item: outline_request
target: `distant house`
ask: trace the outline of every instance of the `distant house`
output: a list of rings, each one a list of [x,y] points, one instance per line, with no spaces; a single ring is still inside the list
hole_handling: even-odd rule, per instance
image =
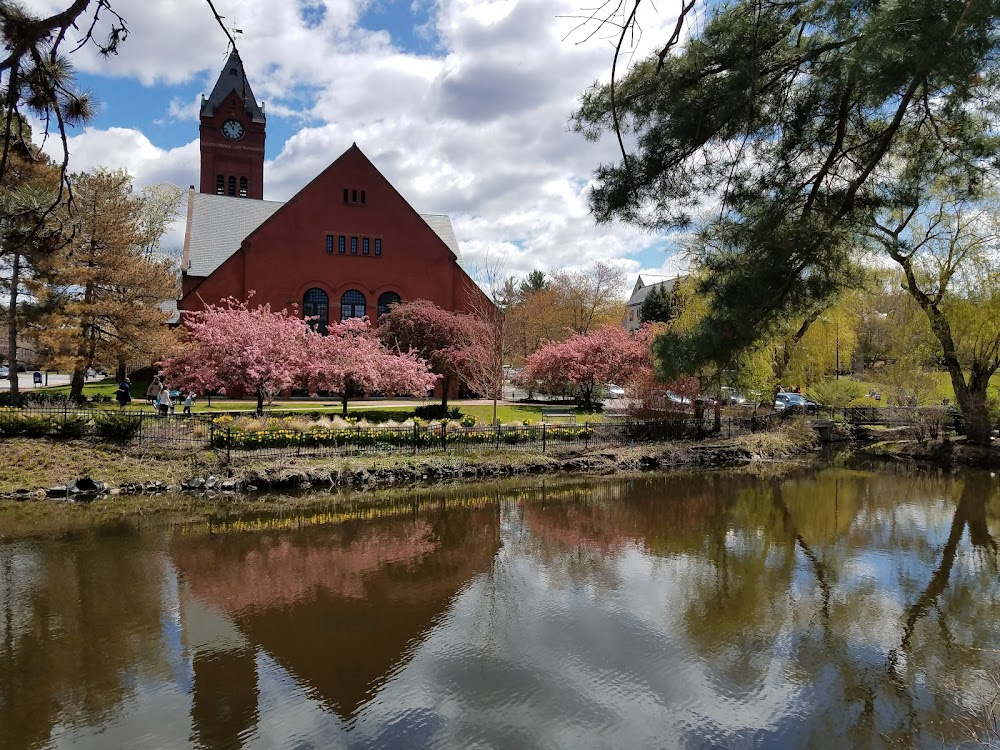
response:
[[[637,280],[627,304],[627,310],[623,325],[630,332],[639,328],[642,324],[640,313],[641,307],[647,296],[656,288],[660,288],[668,292],[672,290],[676,282],[683,278],[682,276],[669,278],[663,277],[663,280],[651,283],[646,283],[640,274]]]

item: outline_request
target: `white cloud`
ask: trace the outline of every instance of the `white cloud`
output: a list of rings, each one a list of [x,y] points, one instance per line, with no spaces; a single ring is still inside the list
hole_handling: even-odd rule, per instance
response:
[[[387,31],[360,28],[357,21],[370,3],[312,0],[307,3],[275,3],[269,0],[216,0],[217,10],[245,32],[238,42],[256,97],[267,102],[268,117],[295,132],[265,168],[265,197],[282,200],[292,195],[355,141],[418,211],[451,214],[466,260],[474,260],[495,248],[505,248],[510,272],[588,266],[599,260],[615,260],[634,273],[649,262],[649,248],[667,247],[661,238],[622,225],[596,226],[586,204],[586,187],[597,164],[615,159],[617,147],[610,138],[594,145],[568,130],[568,118],[588,84],[608,76],[612,53],[604,33],[585,40],[593,25],[574,31],[581,8],[576,0],[444,0],[419,6],[431,13],[427,29],[417,29],[425,14],[414,16],[412,34],[437,40],[433,55],[408,53]],[[115,0],[114,8],[128,19],[131,34],[118,57],[105,62],[90,51],[76,53],[75,62],[82,70],[138,79],[143,84],[184,82],[210,91],[224,59],[226,41],[203,0]],[[139,183],[169,179],[185,187],[198,179],[197,141],[172,150],[160,149],[139,131],[114,128],[104,131],[90,130],[72,139],[74,170],[97,164],[128,167]],[[164,100],[162,121],[198,134],[192,124],[198,98]],[[644,18],[642,44],[650,48],[666,39],[674,22],[670,11]],[[60,0],[39,0],[40,10],[57,8]],[[663,271],[674,264],[664,255]]]

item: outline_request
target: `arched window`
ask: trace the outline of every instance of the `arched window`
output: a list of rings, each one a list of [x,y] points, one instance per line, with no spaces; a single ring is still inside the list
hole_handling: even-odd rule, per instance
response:
[[[236,196],[236,177],[231,175],[228,178],[228,196]]]
[[[247,198],[248,194],[248,182],[246,177],[240,177],[239,188],[239,197]]]
[[[400,296],[394,292],[386,292],[378,297],[377,312],[378,318],[380,318],[388,313],[392,306],[402,301]]]
[[[305,294],[303,298],[303,317],[315,319],[310,321],[310,325],[318,332],[325,335],[327,333],[329,320],[329,300],[328,296],[322,289],[316,288],[311,288]]]
[[[342,295],[341,302],[341,321],[345,320],[349,318],[364,317],[366,314],[366,301],[364,295],[360,292],[356,290],[349,290]]]
[[[224,195],[225,191],[224,177],[222,174],[218,174],[216,180],[216,193],[219,195]]]

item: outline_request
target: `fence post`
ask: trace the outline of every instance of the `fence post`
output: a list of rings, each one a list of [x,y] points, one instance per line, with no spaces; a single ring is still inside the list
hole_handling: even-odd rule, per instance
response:
[[[214,450],[214,430],[215,432],[214,418],[210,418],[210,435],[209,448]]]
[[[545,453],[546,449],[546,424],[544,421],[542,424],[542,452]]]
[[[585,437],[585,450],[589,449],[589,422],[585,421],[584,425]]]
[[[142,444],[143,432],[143,415],[144,413],[141,409],[138,416],[139,417],[138,432],[138,440],[140,445]]]
[[[414,456],[417,452],[418,444],[418,424],[414,421],[413,428],[413,438],[412,442],[413,446],[413,452]]]
[[[496,432],[496,450],[500,450],[501,432],[501,426],[499,421],[495,424]]]
[[[231,428],[227,426],[226,431],[226,460],[228,464],[231,459]]]
[[[67,421],[68,421],[68,411],[69,403],[64,401],[63,429],[64,434],[65,433]],[[16,378],[16,373],[15,376]]]
[[[447,451],[447,421],[442,421],[441,426],[441,440],[442,450]]]

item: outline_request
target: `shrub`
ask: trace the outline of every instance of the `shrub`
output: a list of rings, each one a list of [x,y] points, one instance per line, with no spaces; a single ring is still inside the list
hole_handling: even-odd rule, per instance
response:
[[[53,427],[53,421],[49,416],[27,415],[14,409],[5,409],[0,415],[0,434],[6,437],[14,436],[41,437],[48,434]]]
[[[425,420],[431,420],[449,418],[459,420],[462,416],[459,408],[455,407],[446,410],[439,404],[431,404],[418,407],[414,409],[414,414],[417,418]]]
[[[819,404],[840,407],[851,405],[853,400],[863,397],[867,391],[866,385],[857,381],[844,378],[840,380],[828,380],[814,384],[807,388],[806,395]]]
[[[104,412],[95,421],[95,430],[98,435],[111,440],[124,441],[132,439],[140,430],[142,418],[140,414],[125,412]]]
[[[59,437],[70,439],[82,437],[87,434],[90,423],[90,418],[82,415],[73,415],[66,418],[55,418],[54,423],[56,433]]]
[[[460,420],[460,426],[470,428],[475,427],[477,423],[476,417],[472,415],[463,415]]]
[[[848,407],[855,408],[878,408],[882,407],[882,403],[868,396],[862,396],[853,399],[848,403]]]

